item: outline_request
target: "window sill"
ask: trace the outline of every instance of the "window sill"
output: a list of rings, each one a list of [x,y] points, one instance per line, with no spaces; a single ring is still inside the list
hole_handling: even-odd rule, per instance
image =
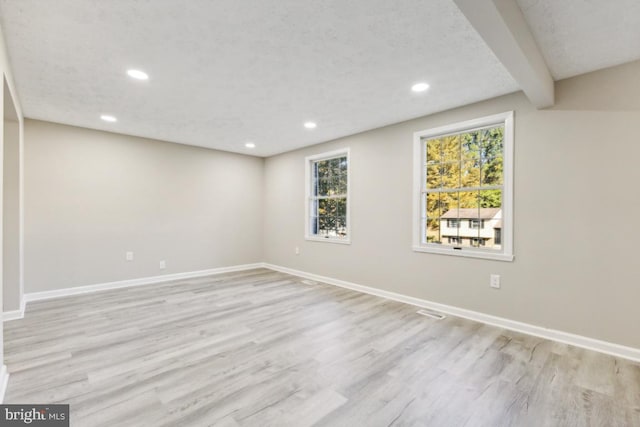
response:
[[[352,240],[348,239],[325,238],[319,237],[305,236],[305,240],[310,241],[339,244],[350,245]]]
[[[444,255],[463,257],[511,262],[514,260],[514,255],[495,252],[482,251],[465,249],[457,250],[452,248],[443,248],[420,246],[413,246],[413,251],[417,252],[432,253]]]

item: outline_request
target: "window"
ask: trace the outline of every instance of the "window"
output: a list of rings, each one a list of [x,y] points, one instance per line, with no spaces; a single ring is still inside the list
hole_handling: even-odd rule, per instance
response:
[[[513,111],[414,133],[414,228],[413,249],[417,251],[509,261],[513,260],[512,239],[513,208],[512,203],[513,173]],[[468,241],[469,245],[458,245],[462,241]]]
[[[470,219],[469,222],[469,228],[475,229],[480,228],[484,228],[484,225],[485,221],[483,218],[482,220],[478,219]]]
[[[485,239],[481,238],[471,238],[470,241],[471,246],[475,247],[484,246],[485,246]]]
[[[305,239],[341,243],[350,243],[349,222],[349,149],[326,153],[306,158],[306,185],[307,189],[306,206],[306,222]]]

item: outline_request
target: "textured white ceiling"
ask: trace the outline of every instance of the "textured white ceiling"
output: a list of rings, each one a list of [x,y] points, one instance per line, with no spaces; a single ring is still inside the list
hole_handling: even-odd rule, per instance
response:
[[[266,156],[512,92],[519,88],[451,0],[330,0],[316,1],[286,0],[54,0],[0,0],[0,22],[6,39],[20,99],[27,117],[194,145]],[[596,9],[610,1],[520,1],[556,77],[603,67],[601,55],[607,54],[606,62],[623,62],[632,58],[633,52],[618,53],[620,42],[607,51],[583,54],[567,61],[566,53],[581,36],[570,29],[584,27],[580,15],[550,37],[559,39],[549,43],[545,30],[556,3],[568,4],[567,9],[586,2]],[[133,81],[125,75],[128,68],[140,68],[151,75],[148,82]],[[417,81],[428,81],[432,88],[424,94],[412,94],[409,87]],[[116,124],[102,122],[98,117],[103,113],[118,116]],[[310,131],[301,126],[309,119],[318,122],[318,128]],[[602,32],[612,30],[614,22],[598,27]],[[255,150],[246,150],[244,142],[255,141]],[[628,4],[638,14],[634,0],[617,0]],[[621,38],[637,29],[621,30]],[[612,21],[616,16],[609,12],[604,17]],[[568,12],[560,6],[560,17]]]
[[[542,52],[553,77],[557,80],[640,59],[640,0],[518,0],[519,5]]]
[[[270,155],[518,90],[517,86],[450,0],[336,0],[314,1],[288,0],[164,0],[142,1],[118,0],[4,0],[0,2],[1,24],[5,35],[22,106],[27,117],[257,155]],[[151,75],[148,82],[134,82],[125,75],[130,67],[143,69]],[[417,96],[409,90],[414,82],[424,80],[432,85],[428,92]],[[120,121],[109,125],[98,118],[101,113],[114,114]],[[311,132],[302,126],[306,120],[316,121],[319,127]],[[244,143],[251,140],[258,146],[252,151],[245,150]]]

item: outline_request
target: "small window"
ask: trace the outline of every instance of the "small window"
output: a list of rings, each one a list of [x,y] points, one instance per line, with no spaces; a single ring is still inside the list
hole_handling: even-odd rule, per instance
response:
[[[472,247],[476,247],[485,246],[485,239],[481,238],[471,238],[470,240],[470,244]]]
[[[480,220],[481,219],[470,219],[469,222],[469,228],[473,229],[484,228],[484,219]]]
[[[414,240],[413,249],[417,251],[509,261],[513,259],[512,235],[513,213],[512,191],[513,185],[513,111],[414,133]]]
[[[350,243],[349,220],[349,149],[312,156],[306,158],[306,186],[307,190],[306,205],[306,222],[305,239],[312,240],[339,243]]]

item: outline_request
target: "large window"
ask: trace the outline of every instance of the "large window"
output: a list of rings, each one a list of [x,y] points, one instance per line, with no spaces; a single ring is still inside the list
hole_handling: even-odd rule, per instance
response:
[[[306,184],[307,188],[306,207],[306,226],[305,237],[310,240],[325,241],[339,243],[350,243],[349,222],[349,149],[306,157]]]
[[[512,231],[513,111],[492,116],[414,133],[414,250],[418,251],[503,260],[513,260]]]

